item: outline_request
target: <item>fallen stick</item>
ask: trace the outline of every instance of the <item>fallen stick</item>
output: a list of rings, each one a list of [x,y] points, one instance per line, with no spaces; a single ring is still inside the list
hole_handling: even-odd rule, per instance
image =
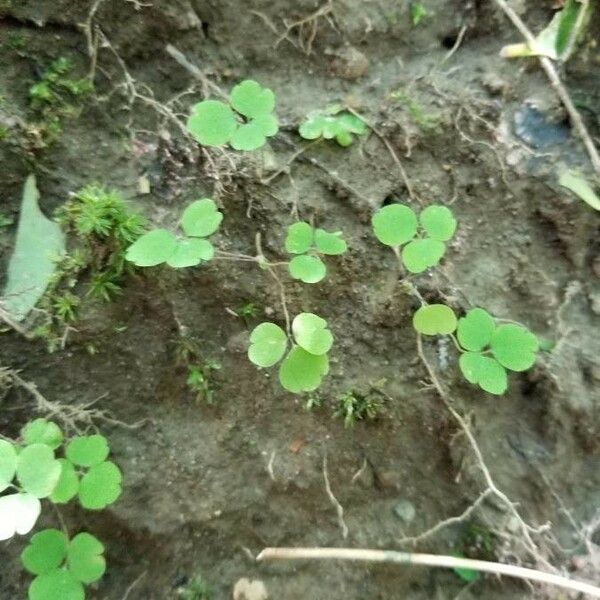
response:
[[[540,582],[586,594],[592,597],[600,598],[600,587],[583,582],[570,579],[566,577],[533,569],[500,563],[442,555],[423,554],[381,550],[358,549],[348,548],[264,548],[256,558],[257,561],[283,560],[337,560],[403,564],[447,568],[462,568]]]

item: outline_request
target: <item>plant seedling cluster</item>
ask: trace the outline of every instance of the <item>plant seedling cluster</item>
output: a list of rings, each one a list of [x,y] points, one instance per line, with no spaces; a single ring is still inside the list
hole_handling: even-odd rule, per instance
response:
[[[315,229],[308,223],[302,221],[293,224],[288,227],[285,243],[285,248],[288,253],[297,255],[288,263],[288,271],[293,278],[311,284],[321,281],[326,275],[326,265],[318,255],[340,255],[346,252],[348,246],[341,236],[342,232],[328,232],[319,228]]]
[[[0,540],[9,539],[17,534],[24,535],[32,530],[41,512],[41,499],[47,499],[54,504],[64,504],[75,498],[85,510],[101,510],[115,502],[121,494],[122,474],[117,465],[107,459],[110,451],[107,439],[100,435],[78,436],[66,442],[59,426],[44,419],[36,419],[22,428],[20,442],[14,443],[0,439],[0,493],[12,487],[15,491],[0,497]],[[34,535],[21,557],[24,567],[36,577],[29,588],[29,600],[45,600],[57,598],[64,600],[84,600],[84,585],[98,580],[105,573],[104,546],[90,534],[82,533],[69,540],[65,534],[49,528]],[[56,456],[62,448],[64,456]]]
[[[329,139],[335,139],[340,146],[346,147],[352,144],[355,135],[363,135],[367,133],[368,129],[367,125],[357,116],[345,110],[343,106],[339,105],[333,105],[325,109],[311,112],[307,116],[305,121],[299,126],[299,132],[301,137],[308,140],[315,140],[320,138]]]
[[[219,147],[229,144],[236,150],[252,151],[262,147],[266,142],[266,138],[276,135],[278,128],[278,120],[274,113],[275,95],[271,90],[252,80],[245,80],[234,87],[229,97],[229,104],[216,100],[205,100],[193,106],[191,114],[187,122],[187,129],[201,145]]]
[[[279,368],[279,381],[284,388],[293,393],[312,392],[319,386],[322,378],[328,373],[329,363],[327,354],[333,345],[333,336],[327,325],[326,320],[312,313],[299,313],[292,322],[292,340],[291,348]],[[291,344],[285,331],[274,323],[266,322],[257,326],[251,333],[248,354],[250,361],[259,367],[268,368],[280,362]]]
[[[215,233],[218,229],[222,220],[223,216],[212,199],[205,198],[193,202],[184,210],[180,223],[185,236],[178,237],[166,229],[158,228],[146,233],[127,249],[126,259],[138,266],[145,267],[157,266],[165,263],[174,268],[182,268],[194,266],[211,260],[214,255],[214,249],[211,243],[205,238]]]
[[[493,317],[481,307],[469,310],[465,316],[458,320],[452,308],[442,304],[432,304],[424,306],[417,310],[413,317],[413,325],[417,332],[427,336],[442,335],[452,335],[461,352],[459,366],[462,373],[469,382],[492,394],[500,395],[504,393],[508,386],[507,370],[518,372],[526,371],[535,364],[536,354],[540,347],[538,338],[526,328],[514,323],[497,324]]]
[[[454,235],[457,225],[455,217],[447,207],[440,205],[431,205],[422,210],[418,218],[414,211],[409,207],[403,204],[391,204],[380,209],[372,216],[372,225],[375,236],[381,243],[393,247],[396,252],[400,254],[401,260],[406,269],[412,273],[420,273],[431,267],[436,266],[445,254],[446,244]]]

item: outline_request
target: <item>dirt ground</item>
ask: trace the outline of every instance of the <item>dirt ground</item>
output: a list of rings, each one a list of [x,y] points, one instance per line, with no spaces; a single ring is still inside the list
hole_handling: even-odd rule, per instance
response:
[[[0,335],[0,366],[21,371],[48,399],[76,405],[92,401],[134,429],[98,421],[125,476],[123,497],[110,509],[93,515],[73,509],[63,514],[73,531],[84,527],[105,542],[109,570],[88,596],[97,600],[176,599],[185,583],[199,574],[212,586],[214,599],[229,599],[239,577],[263,580],[272,600],[411,600],[577,598],[566,593],[488,576],[468,585],[451,571],[332,563],[258,564],[251,558],[265,546],[348,546],[428,551],[555,568],[599,583],[599,555],[589,557],[581,534],[598,513],[600,492],[600,217],[557,184],[556,171],[564,163],[590,172],[589,161],[537,61],[510,62],[498,55],[502,45],[520,40],[512,25],[490,0],[422,0],[429,14],[415,27],[410,20],[410,2],[394,0],[146,0],[0,0],[0,119],[10,130],[31,119],[28,90],[51,60],[68,56],[80,78],[90,71],[89,40],[95,59],[95,94],[83,102],[80,114],[64,120],[62,135],[49,147],[32,151],[10,137],[0,143],[2,213],[17,218],[24,177],[35,171],[47,215],[83,185],[95,181],[118,190],[153,223],[171,227],[189,200],[212,195],[226,216],[215,243],[224,250],[253,254],[257,231],[269,256],[283,260],[283,233],[296,216],[345,233],[351,252],[328,263],[329,278],[313,287],[285,281],[291,312],[312,311],[327,318],[335,337],[331,372],[320,391],[322,406],[308,412],[302,398],[284,392],[271,372],[256,370],[245,354],[248,330],[263,319],[283,321],[277,286],[255,265],[222,261],[177,272],[159,269],[129,276],[122,295],[112,303],[87,302],[64,348],[49,354],[43,341],[30,341],[9,330]],[[415,544],[402,541],[468,509],[487,487],[467,439],[433,387],[418,354],[410,319],[416,305],[399,284],[394,254],[373,239],[369,223],[372,212],[391,200],[449,204],[459,220],[459,231],[441,267],[414,279],[423,296],[463,309],[480,305],[498,317],[521,321],[539,336],[558,342],[527,374],[513,374],[507,395],[491,396],[461,380],[451,350],[428,341],[425,350],[458,412],[466,419],[495,482],[532,527],[549,526],[533,536],[537,557],[523,544],[523,532],[513,513],[491,493],[467,517]],[[235,155],[232,165],[218,153],[213,164],[179,129],[191,105],[203,98],[203,85],[164,50],[171,43],[210,80],[227,90],[240,79],[252,78],[275,91],[282,130],[262,153]],[[338,101],[352,105],[378,129],[346,150],[328,142],[311,147],[265,186],[264,180],[286,165],[303,142],[295,132],[306,113]],[[600,15],[596,14],[583,44],[561,74],[595,140],[600,134]],[[222,365],[214,377],[215,403],[198,402],[185,386],[186,374],[175,358],[182,331],[199,345],[203,358]],[[385,406],[379,418],[347,428],[333,415],[338,396],[350,390],[379,395]],[[25,598],[29,579],[18,562],[23,539],[0,545],[0,599]],[[13,387],[1,400],[0,431],[12,437],[35,413],[28,393]],[[511,3],[535,32],[550,20],[553,1],[518,0]],[[1,268],[4,272],[14,240],[15,225],[0,228]],[[344,509],[346,540],[324,484],[324,457],[332,492]],[[548,121],[528,131],[522,121],[533,106]],[[260,313],[248,322],[230,312],[251,301]],[[407,172],[404,179],[383,138],[388,141]],[[149,179],[151,193],[139,194],[139,176]],[[285,25],[315,15],[312,20],[286,31]],[[48,509],[42,524],[55,525],[55,515]]]

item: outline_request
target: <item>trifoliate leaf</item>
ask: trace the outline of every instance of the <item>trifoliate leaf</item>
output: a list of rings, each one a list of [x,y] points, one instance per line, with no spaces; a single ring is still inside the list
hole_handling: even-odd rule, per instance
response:
[[[208,146],[222,146],[229,142],[238,127],[238,124],[233,112],[229,106],[222,102],[213,100],[206,100],[195,105],[192,109],[192,113],[188,119],[187,124],[187,128],[193,136],[200,144]]]
[[[282,386],[287,390],[293,393],[297,393],[313,391],[320,385],[322,377],[328,373],[328,359],[326,354],[317,356],[310,353],[299,347],[294,347],[289,353],[281,365],[279,372],[279,379]]]
[[[503,366],[494,359],[475,352],[466,352],[460,355],[459,366],[461,371],[465,377],[470,383],[479,385],[484,391],[497,395],[501,395],[506,391],[508,384],[506,371]]]
[[[263,146],[266,142],[266,137],[260,125],[253,121],[252,122],[240,125],[231,138],[231,145],[235,150],[244,151],[253,151]]]
[[[288,268],[290,275],[294,278],[310,284],[316,283],[322,280],[326,274],[326,265],[317,257],[306,255],[301,255],[293,258],[289,263]]]
[[[89,510],[100,510],[115,502],[121,494],[122,473],[114,463],[108,461],[92,467],[83,477],[80,482],[78,496],[82,507]]]
[[[424,271],[428,268],[437,265],[444,254],[445,250],[445,245],[443,242],[428,238],[423,239],[418,239],[410,241],[402,250],[402,262],[410,273],[420,273]]]
[[[61,466],[61,473],[57,484],[54,490],[48,498],[55,504],[64,504],[70,501],[77,494],[79,487],[79,478],[72,463],[65,459],[58,459]]]
[[[457,335],[460,345],[467,350],[477,352],[481,350],[490,343],[495,327],[494,319],[483,309],[479,308],[475,308],[467,312],[466,316],[461,318],[458,322]]]
[[[61,566],[67,555],[67,539],[64,533],[56,529],[47,529],[33,535],[30,540],[29,545],[25,548],[21,554],[21,560],[24,567],[27,571],[35,575],[41,575],[53,571]]]
[[[173,234],[166,230],[162,229],[155,229],[143,235],[126,250],[126,259],[141,267],[147,267],[159,265],[167,261],[170,256],[174,253],[177,245],[177,240]]]
[[[214,248],[208,240],[197,238],[187,238],[189,239],[177,240],[176,247],[172,255],[167,259],[167,264],[174,268],[182,268],[195,266],[199,264],[203,261],[208,261],[212,259],[214,255]]]
[[[16,473],[18,480],[24,491],[39,498],[44,498],[50,495],[56,486],[60,477],[61,471],[61,464],[55,459],[53,450],[44,444],[33,444],[24,448],[18,456]]]
[[[275,95],[270,89],[264,88],[254,80],[245,80],[233,88],[230,95],[230,102],[234,109],[245,116],[251,118],[270,113],[273,111],[275,104]]]
[[[87,436],[78,436],[73,438],[67,446],[66,451],[66,456],[69,461],[76,465],[84,467],[91,467],[101,463],[108,457],[109,451],[109,447],[107,439],[103,436],[98,434]]]
[[[89,533],[84,532],[75,536],[71,541],[68,547],[67,563],[69,571],[75,579],[83,583],[88,584],[92,583],[100,579],[106,570],[106,562],[103,556],[104,550],[104,546],[99,540]]]
[[[341,232],[332,233],[321,229],[316,229],[315,231],[314,238],[315,246],[318,252],[327,255],[339,255],[345,253],[347,249],[347,244],[341,237]]]
[[[38,206],[39,194],[34,176],[30,175],[27,179],[24,188],[18,227],[14,251],[8,265],[8,275],[2,301],[5,310],[18,321],[24,319],[43,295],[57,267],[58,260],[65,252],[65,238],[58,224],[46,218]]]
[[[60,568],[35,578],[29,588],[29,600],[85,600],[85,593],[83,585],[75,579],[69,571],[61,569]]]
[[[250,346],[248,352],[248,356],[250,361],[258,366],[266,368],[272,366],[281,360],[287,347],[288,341],[287,336],[283,330],[278,326],[272,323],[267,322],[259,325],[255,328],[250,336]]]
[[[420,214],[419,219],[423,227],[431,239],[444,242],[450,240],[453,236],[456,230],[457,224],[456,220],[451,210],[444,206],[438,205],[431,205],[424,209]]]
[[[438,304],[424,305],[416,311],[413,317],[413,327],[420,333],[426,335],[447,335],[453,333],[457,326],[457,319],[452,309],[446,305]]]
[[[399,246],[411,240],[415,235],[417,231],[417,219],[416,215],[412,209],[405,205],[399,204],[391,204],[380,209],[373,215],[372,220],[373,231],[378,240],[385,245],[394,246]]]
[[[5,440],[0,440],[0,492],[4,491],[11,483],[15,475],[17,463],[17,453],[13,444]]]
[[[351,113],[344,113],[337,115],[337,121],[340,126],[346,131],[352,133],[360,135],[367,133],[368,129],[367,125],[360,118],[355,115]]]
[[[535,362],[536,357],[535,355],[539,348],[539,342],[536,336],[525,328],[521,326],[513,324],[505,324],[500,326],[494,331],[490,344],[493,356],[497,359],[499,363],[508,369],[515,371],[524,371],[530,368]]]
[[[287,234],[285,242],[285,248],[288,253],[295,254],[302,254],[308,251],[312,245],[313,241],[313,229],[307,222],[298,222],[289,226],[287,230]]]
[[[186,235],[194,237],[206,237],[216,232],[223,218],[223,214],[219,211],[215,202],[207,197],[193,202],[187,206],[183,213],[181,220],[181,226]]]
[[[340,113],[342,106],[334,106],[322,111],[314,111],[309,113],[305,121],[300,125],[299,130],[300,135],[305,139],[316,139],[320,137],[327,139],[331,139],[335,138],[338,144],[345,147],[351,145],[353,138],[352,134],[360,135],[366,133],[368,129],[364,122],[356,116],[347,112]]]
[[[33,528],[38,518],[41,511],[41,504],[38,498],[31,494],[27,493],[17,493],[0,497],[0,541],[9,539],[16,534],[25,535]]]
[[[56,423],[48,421],[42,418],[40,418],[28,423],[21,431],[21,435],[26,445],[37,443],[46,445],[53,449],[59,448],[63,441],[63,434],[59,427]]]
[[[294,318],[292,325],[292,332],[295,340],[299,346],[308,352],[315,355],[322,355],[327,353],[330,349],[333,343],[333,336],[327,326],[326,320],[312,313],[301,313]]]

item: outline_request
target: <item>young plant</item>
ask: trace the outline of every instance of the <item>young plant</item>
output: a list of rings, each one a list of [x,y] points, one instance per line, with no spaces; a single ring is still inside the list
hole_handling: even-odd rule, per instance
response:
[[[293,319],[291,348],[279,368],[279,381],[284,388],[293,393],[311,392],[318,388],[322,379],[329,371],[328,353],[333,343],[333,336],[329,329],[325,320],[312,313],[300,313]],[[257,326],[251,333],[248,354],[250,361],[259,367],[268,368],[280,362],[291,344],[285,331],[274,323],[266,322]]]
[[[278,132],[278,120],[274,113],[275,97],[273,92],[252,80],[245,80],[234,87],[229,97],[229,104],[215,100],[205,100],[193,106],[191,114],[187,122],[187,129],[201,145],[219,147],[229,144],[236,150],[252,151],[261,147],[266,143],[266,138],[273,136]]]
[[[302,138],[310,140],[315,140],[320,138],[329,139],[335,139],[340,146],[346,147],[351,145],[353,141],[353,134],[358,135],[367,134],[368,128],[364,122],[357,116],[345,110],[342,105],[333,105],[323,110],[313,111],[308,114],[305,121],[299,126],[299,132]]]
[[[196,394],[197,400],[203,400],[208,404],[214,404],[214,392],[213,371],[217,371],[221,369],[221,365],[214,361],[209,360],[201,364],[192,364],[188,365],[188,374],[186,384],[189,390]]]
[[[534,365],[539,347],[538,338],[525,327],[512,323],[498,324],[488,312],[481,308],[470,309],[465,316],[457,320],[454,311],[446,305],[440,304],[425,305],[417,310],[413,317],[413,325],[416,331],[424,335],[451,335],[461,353],[459,361],[459,366],[462,373],[469,382],[492,394],[501,395],[507,390],[508,384],[507,370],[518,372],[526,371]]]
[[[342,417],[346,428],[353,427],[358,420],[375,420],[383,408],[383,403],[382,398],[374,394],[363,395],[353,390],[348,390],[339,396],[337,408],[334,414],[337,417]]]
[[[165,263],[174,268],[182,268],[195,266],[201,263],[210,261],[214,255],[214,249],[211,243],[205,238],[215,233],[218,229],[223,218],[223,214],[218,210],[215,203],[212,199],[205,198],[191,203],[184,211],[180,223],[184,235],[179,238],[168,230],[159,228],[147,232],[128,248],[125,256],[127,260],[141,267],[150,267]]]
[[[341,236],[342,232],[328,232],[320,228],[314,229],[310,224],[301,221],[293,224],[288,227],[285,243],[285,248],[288,253],[297,255],[288,263],[288,271],[293,278],[311,284],[321,281],[326,275],[326,265],[318,255],[340,255],[346,252],[348,246]]]
[[[431,205],[422,210],[418,218],[414,211],[408,206],[401,204],[391,204],[378,210],[372,217],[372,226],[375,235],[380,242],[393,248],[400,257],[403,264],[410,273],[420,273],[438,264],[445,253],[446,247],[445,243],[453,237],[457,227],[457,223],[450,209],[441,205]]]
[[[77,436],[66,443],[62,432],[56,424],[42,419],[35,419],[23,428],[18,443],[0,439],[0,492],[11,489],[10,493],[0,497],[0,540],[7,540],[17,534],[24,535],[32,530],[41,512],[41,500],[46,499],[55,504],[64,504],[76,498],[81,506],[88,510],[101,510],[115,502],[121,494],[122,475],[120,469],[112,462],[107,460],[110,451],[106,438],[100,435]],[[22,562],[26,570],[36,576],[29,589],[29,600],[45,600],[55,598],[80,600],[84,598],[84,585],[97,581],[105,572],[104,547],[95,537],[87,533],[81,533],[70,539],[63,533],[54,529],[47,529],[34,535],[21,555]],[[62,450],[63,456],[56,456]]]

